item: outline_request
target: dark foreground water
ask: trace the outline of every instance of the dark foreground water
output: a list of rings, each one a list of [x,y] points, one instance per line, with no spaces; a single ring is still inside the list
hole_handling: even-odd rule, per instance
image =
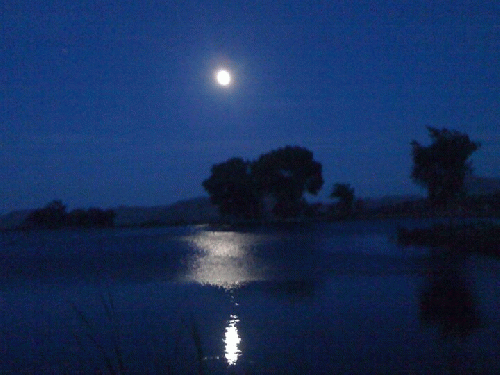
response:
[[[460,257],[442,256],[424,248],[400,248],[394,242],[396,221],[323,224],[297,227],[235,231],[211,230],[207,227],[6,233],[0,233],[0,373],[121,373],[120,362],[128,372],[147,373],[299,374],[310,373],[500,373],[500,261],[478,256]],[[413,226],[424,223],[406,222]]]

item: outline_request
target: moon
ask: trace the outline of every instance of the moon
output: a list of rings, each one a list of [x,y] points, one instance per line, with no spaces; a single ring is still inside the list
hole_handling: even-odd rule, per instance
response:
[[[218,84],[222,86],[226,86],[230,84],[231,80],[231,77],[230,73],[226,70],[219,70],[216,75],[216,77]]]

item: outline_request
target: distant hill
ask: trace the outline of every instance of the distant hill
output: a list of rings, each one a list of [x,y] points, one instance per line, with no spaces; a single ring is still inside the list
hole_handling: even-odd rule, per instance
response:
[[[473,176],[468,176],[464,182],[464,187],[467,194],[471,196],[486,195],[491,195],[496,193],[500,193],[500,178],[479,177]],[[396,205],[407,202],[414,202],[426,198],[426,196],[410,195],[394,195],[390,196],[386,196],[378,198],[362,198],[365,209],[378,209],[378,208]]]
[[[113,209],[115,213],[115,225],[120,226],[155,225],[164,225],[184,223],[194,223],[216,221],[219,217],[219,212],[217,207],[211,204],[208,197],[201,197],[180,201],[171,205],[147,207],[132,207],[122,206]]]

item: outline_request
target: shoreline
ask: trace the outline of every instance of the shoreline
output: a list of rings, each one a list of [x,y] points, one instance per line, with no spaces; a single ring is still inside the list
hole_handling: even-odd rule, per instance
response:
[[[449,252],[474,253],[493,256],[500,257],[500,224],[483,221],[476,222],[478,223],[460,224],[449,223],[445,224],[436,224],[427,228],[423,228],[407,229],[400,226],[397,230],[397,243],[404,246],[409,246],[413,245],[422,246],[437,247]]]

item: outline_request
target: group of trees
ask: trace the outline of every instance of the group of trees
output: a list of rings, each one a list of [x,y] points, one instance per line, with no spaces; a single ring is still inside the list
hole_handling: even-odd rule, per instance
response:
[[[218,206],[222,215],[230,215],[247,219],[258,219],[267,211],[266,205],[271,205],[270,211],[279,218],[286,218],[296,216],[305,209],[304,193],[317,194],[323,185],[322,170],[321,164],[314,160],[312,152],[304,148],[296,146],[287,146],[262,155],[255,161],[246,161],[241,158],[232,158],[225,162],[213,166],[211,170],[211,176],[203,182],[203,186],[210,196],[212,203]]]
[[[22,228],[31,229],[54,229],[66,227],[113,227],[115,214],[113,210],[104,210],[96,208],[91,208],[87,210],[80,209],[76,209],[70,212],[66,212],[66,206],[59,200],[55,200],[46,205],[44,208],[37,209],[30,213],[21,226]]]
[[[255,161],[246,161],[241,158],[232,158],[222,163],[213,165],[210,177],[203,182],[203,186],[210,196],[212,202],[219,207],[221,214],[250,219],[260,218],[267,210],[271,201],[271,212],[277,217],[284,218],[293,217],[304,212],[306,204],[303,196],[304,192],[316,195],[323,185],[322,170],[321,164],[313,159],[313,152],[301,147],[287,146],[262,155]],[[479,143],[471,141],[467,135],[456,131],[427,127],[432,143],[428,146],[424,146],[412,140],[413,167],[411,177],[415,183],[426,188],[428,192],[428,199],[433,206],[446,206],[464,194],[463,187],[465,178],[471,171],[471,164],[467,159],[480,147]],[[354,200],[354,189],[348,184],[335,184],[329,197],[338,199],[337,211],[340,216],[348,216],[352,211]]]

